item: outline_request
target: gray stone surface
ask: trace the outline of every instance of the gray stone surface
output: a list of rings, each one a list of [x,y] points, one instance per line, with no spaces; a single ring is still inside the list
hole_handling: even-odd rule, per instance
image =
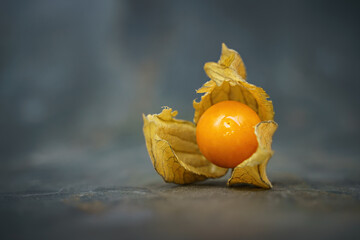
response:
[[[58,150],[62,161],[41,162],[41,156],[47,158],[51,157],[56,158],[56,153],[37,155],[38,163],[20,173],[19,167],[15,167],[0,177],[0,187],[7,190],[0,193],[1,239],[192,239],[305,239],[356,239],[360,237],[360,186],[357,171],[358,167],[354,158],[352,170],[344,171],[340,168],[332,169],[331,163],[320,168],[305,168],[311,158],[299,164],[293,164],[305,157],[298,154],[288,155],[291,151],[277,147],[277,151],[269,166],[269,176],[275,186],[272,190],[266,190],[245,186],[230,188],[226,187],[226,177],[185,186],[164,183],[152,167],[144,145],[120,149],[107,149],[77,153]],[[311,166],[317,165],[315,160]]]
[[[62,190],[55,192],[34,192],[11,194],[0,194],[2,227],[5,232],[4,239],[130,239],[134,238],[153,239],[192,239],[205,238],[210,239],[237,238],[254,239],[258,238],[275,239],[303,239],[307,237],[314,239],[356,239],[360,236],[359,225],[360,208],[359,203],[359,185],[350,187],[342,184],[315,184],[293,179],[283,178],[276,181],[273,190],[267,191],[249,187],[233,188],[224,187],[225,181],[211,181],[206,183],[186,186],[167,185],[160,183],[145,187],[120,187],[97,188],[87,191],[74,192]]]

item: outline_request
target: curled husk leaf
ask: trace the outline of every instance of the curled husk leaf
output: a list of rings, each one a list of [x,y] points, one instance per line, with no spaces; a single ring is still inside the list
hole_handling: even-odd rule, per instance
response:
[[[193,105],[195,110],[194,117],[195,125],[203,113],[210,107],[218,102],[230,100],[242,102],[254,110],[259,116],[262,122],[257,125],[254,130],[258,140],[259,145],[255,153],[250,157],[233,169],[231,177],[228,181],[228,186],[232,186],[241,183],[250,184],[264,188],[271,188],[272,186],[266,175],[266,166],[273,153],[271,148],[272,136],[276,130],[277,125],[273,120],[274,116],[273,105],[265,91],[261,88],[247,82],[246,80],[246,70],[243,62],[240,56],[236,51],[229,49],[223,43],[221,57],[217,63],[213,62],[205,63],[204,70],[211,80],[205,83],[196,93],[204,93],[199,103],[194,100]],[[148,151],[155,169],[167,182],[184,183],[189,183],[203,180],[207,178],[215,178],[220,177],[226,174],[226,169],[218,167],[209,162],[200,152],[196,143],[196,126],[191,122],[175,119],[177,112],[172,112],[171,108],[165,108],[160,114],[144,116],[144,134]]]
[[[244,64],[239,54],[235,51],[227,48],[225,44],[222,45],[222,54],[218,63],[212,62],[205,63],[204,70],[211,80],[205,83],[201,88],[197,90],[197,93],[205,93],[202,97],[200,102],[193,101],[193,106],[195,110],[194,118],[194,122],[197,123],[202,114],[210,107],[215,104],[222,101],[232,100],[241,102],[252,108],[259,116],[262,121],[273,120],[274,114],[272,101],[268,100],[269,97],[263,89],[254,85],[249,83],[245,80],[246,76],[246,72]]]
[[[231,177],[228,181],[228,186],[237,185],[235,184],[243,183],[250,184],[264,188],[271,188],[272,184],[267,177],[266,172],[266,166],[273,153],[272,148],[271,150],[272,137],[277,128],[277,124],[273,121],[261,121],[255,128],[255,132],[258,142],[258,147],[256,151],[251,157],[240,164],[234,168]]]
[[[227,170],[226,168],[221,168],[208,161],[200,152],[196,142],[196,126],[191,122],[173,118],[177,115],[177,111],[172,111],[172,109],[166,107],[160,114],[148,115],[147,116],[143,115],[144,125],[143,129],[147,148],[153,165],[156,171],[163,177],[164,181],[182,184],[192,183],[197,181],[201,181],[207,178],[217,178],[226,174]]]

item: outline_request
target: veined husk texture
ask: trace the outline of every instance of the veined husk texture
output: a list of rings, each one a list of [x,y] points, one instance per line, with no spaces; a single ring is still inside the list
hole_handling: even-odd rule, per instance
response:
[[[194,123],[187,121],[175,119],[177,112],[169,108],[165,107],[161,113],[151,115],[143,116],[144,122],[144,127],[143,129],[147,148],[155,170],[161,175],[166,182],[171,182],[181,184],[191,183],[204,180],[208,178],[218,178],[226,174],[227,169],[216,166],[210,162],[200,153],[196,141],[196,124],[202,115],[208,108],[217,103],[223,101],[232,100],[241,102],[252,108],[259,116],[262,122],[257,125],[254,130],[258,140],[259,145],[255,153],[249,158],[233,169],[231,177],[228,181],[228,185],[231,186],[238,184],[250,184],[264,188],[271,188],[272,186],[266,174],[266,166],[273,153],[271,147],[272,137],[277,128],[277,124],[273,121],[274,115],[272,102],[267,98],[269,97],[263,89],[247,82],[246,79],[246,70],[243,62],[240,56],[236,51],[229,49],[223,43],[221,57],[217,63],[213,62],[206,63],[204,67],[206,73],[211,80],[205,83],[196,93],[204,93],[199,103],[194,100],[193,105],[195,110],[194,119]]]
[[[166,182],[172,182],[180,184],[184,184],[204,180],[207,178],[217,178],[226,174],[227,169],[218,167],[207,160],[200,152],[196,142],[196,128],[195,124],[189,121],[179,120],[173,118],[177,115],[177,111],[174,111],[170,108],[164,108],[162,112],[158,114],[143,116],[144,124],[143,130],[145,135],[146,145],[155,170],[161,175]]]

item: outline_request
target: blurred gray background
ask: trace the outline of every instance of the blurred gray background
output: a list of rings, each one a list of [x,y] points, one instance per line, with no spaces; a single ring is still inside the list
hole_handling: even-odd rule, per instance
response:
[[[274,180],[275,185],[290,178],[327,184],[341,183],[358,187],[360,182],[359,144],[360,132],[359,61],[360,51],[360,4],[356,1],[151,1],[42,1],[1,1],[0,9],[0,192],[7,193],[42,191],[80,191],[109,186],[145,187],[154,184],[165,185],[153,169],[147,154],[142,133],[142,113],[158,113],[164,105],[177,109],[179,118],[193,120],[192,100],[201,97],[194,92],[208,79],[203,70],[204,62],[219,60],[222,41],[240,53],[248,70],[248,81],[264,88],[273,101],[279,128],[275,135],[273,147],[276,152],[269,165],[269,178]]]

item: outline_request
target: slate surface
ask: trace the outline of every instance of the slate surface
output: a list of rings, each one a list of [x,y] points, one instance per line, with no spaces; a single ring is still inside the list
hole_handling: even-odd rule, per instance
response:
[[[0,193],[1,239],[183,239],[303,239],[356,239],[360,237],[360,186],[357,175],[358,165],[354,156],[352,171],[344,171],[337,174],[338,169],[332,169],[331,164],[320,169],[300,167],[307,164],[293,164],[302,159],[300,154],[292,156],[286,154],[293,152],[277,147],[276,154],[269,164],[269,176],[275,187],[271,190],[264,190],[247,186],[227,188],[225,178],[184,186],[164,183],[152,168],[144,145],[115,150],[110,148],[94,151],[86,151],[76,154],[71,151],[59,151],[58,155],[39,154],[31,167],[27,166],[22,173],[19,165],[1,176],[0,188],[7,190]],[[58,159],[60,161],[41,162],[42,157]]]

